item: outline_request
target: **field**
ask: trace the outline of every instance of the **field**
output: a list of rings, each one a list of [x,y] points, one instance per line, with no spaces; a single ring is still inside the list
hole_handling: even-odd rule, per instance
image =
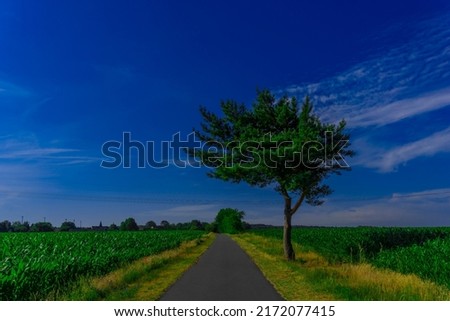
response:
[[[374,227],[338,228],[303,227],[293,229],[292,238],[297,254],[297,262],[287,262],[282,257],[282,229],[278,228],[252,230],[234,236],[252,257],[266,262],[265,270],[273,274],[279,281],[277,289],[288,299],[303,300],[400,300],[404,299],[423,300],[447,299],[450,292],[450,228],[378,228]],[[156,262],[155,271],[148,271],[148,261],[138,260],[145,257],[155,258],[157,254],[173,249],[179,253],[193,251],[179,245],[192,240],[199,240],[206,232],[186,230],[155,230],[156,231],[120,232],[0,233],[0,300],[51,300],[58,299],[69,293],[82,281],[90,286],[87,299],[146,299],[149,293],[141,294],[137,289],[132,296],[130,290],[136,288],[145,281],[148,288],[164,288],[176,280],[178,274],[185,270],[202,251],[196,251],[189,262],[180,259],[178,263],[183,264],[183,268],[173,274],[171,281],[167,283],[170,266],[165,258]],[[110,287],[112,281],[116,282],[110,294],[105,292],[104,287]],[[121,270],[126,271],[117,277],[113,274]],[[139,272],[139,280],[131,278]],[[97,277],[97,284],[90,283]],[[161,275],[154,280],[156,274]],[[158,298],[159,292],[153,296]]]
[[[378,268],[387,269],[406,274],[414,274],[425,280],[431,281],[437,284],[443,285],[450,289],[450,228],[381,228],[371,227],[349,228],[308,228],[294,228],[292,232],[292,241],[299,244],[304,248],[313,251],[323,256],[331,263],[368,263]],[[282,229],[262,229],[250,231],[251,233],[269,238],[282,239]]]
[[[91,232],[47,233],[0,233],[0,300],[40,300],[51,299],[68,288],[81,278],[103,275],[139,258],[156,254],[166,250],[178,247],[183,242],[199,238],[205,233],[201,231],[147,231],[143,232]]]

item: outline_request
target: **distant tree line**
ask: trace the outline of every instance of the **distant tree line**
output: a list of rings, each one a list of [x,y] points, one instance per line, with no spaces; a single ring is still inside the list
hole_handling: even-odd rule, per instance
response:
[[[28,221],[22,222],[16,221],[12,223],[7,220],[3,220],[5,221],[0,222],[0,232],[43,232],[54,231],[54,228],[51,223],[47,222],[40,222],[34,223],[30,225]]]
[[[74,222],[67,221],[62,223],[59,228],[55,227],[49,222],[39,222],[31,224],[26,221],[22,223],[18,221],[12,223],[7,220],[0,222],[0,232],[46,232],[59,231],[64,232],[68,231],[91,230],[114,231],[119,230],[126,231],[149,230],[199,230],[212,231],[213,224],[206,222],[202,222],[198,220],[193,220],[189,222],[181,223],[170,223],[166,220],[161,221],[159,225],[155,222],[151,220],[140,226],[136,222],[134,218],[129,217],[118,225],[113,223],[108,227],[103,226],[101,222],[100,222],[99,226],[94,226],[91,228],[77,228]]]
[[[198,220],[193,220],[189,222],[181,223],[170,223],[166,220],[162,220],[159,225],[155,221],[151,220],[147,222],[142,226],[138,226],[133,217],[129,217],[118,226],[112,223],[109,228],[111,230],[134,231],[135,230],[151,230],[155,229],[160,230],[203,230],[210,231],[212,224],[207,222],[202,222]]]
[[[101,221],[98,226],[93,226],[90,228],[77,228],[74,222],[70,221],[63,222],[59,228],[54,227],[50,222],[39,222],[31,224],[27,221],[23,222],[16,221],[12,223],[7,220],[0,222],[0,232],[47,232],[58,231],[62,232],[91,230],[98,231],[127,231],[150,230],[203,230],[208,232],[227,233],[237,233],[246,229],[250,228],[250,225],[242,220],[245,213],[236,209],[228,208],[224,208],[219,211],[215,219],[212,223],[204,222],[195,219],[189,222],[181,223],[170,223],[166,220],[162,220],[159,225],[155,221],[151,220],[142,225],[138,225],[133,217],[129,217],[123,221],[118,226],[114,223],[109,226],[103,226]]]

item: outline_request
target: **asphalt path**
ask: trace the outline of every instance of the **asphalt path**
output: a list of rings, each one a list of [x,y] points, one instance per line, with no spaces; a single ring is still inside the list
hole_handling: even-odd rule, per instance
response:
[[[191,267],[185,274],[170,287],[160,300],[177,301],[265,301],[284,300],[266,279],[258,268],[243,250],[229,237],[225,235],[219,234],[213,243],[200,258],[198,262]]]

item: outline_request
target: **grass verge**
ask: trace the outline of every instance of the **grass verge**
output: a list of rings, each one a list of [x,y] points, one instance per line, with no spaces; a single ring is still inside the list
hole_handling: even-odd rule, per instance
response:
[[[133,262],[126,266],[101,277],[83,279],[79,283],[73,290],[57,299],[62,300],[75,300],[79,301],[100,300],[125,300],[129,301],[148,300],[158,300],[166,290],[170,286],[191,266],[197,261],[200,256],[210,245],[215,238],[214,234],[210,233],[204,237],[184,243],[178,248],[166,251],[156,255],[143,258]]]
[[[406,275],[391,271],[378,269],[368,264],[330,264],[327,260],[316,253],[304,249],[299,245],[294,243],[294,247],[297,254],[297,260],[293,262],[286,261],[283,257],[282,242],[271,238],[266,238],[249,233],[239,234],[231,237],[244,249],[257,265],[266,277],[286,300],[383,300],[387,301],[408,300],[450,300],[450,291],[446,288],[421,279],[415,275]]]

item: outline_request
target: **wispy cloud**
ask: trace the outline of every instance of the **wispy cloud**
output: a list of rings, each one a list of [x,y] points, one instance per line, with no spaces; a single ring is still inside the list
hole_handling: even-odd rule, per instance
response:
[[[385,53],[359,63],[347,70],[335,76],[317,83],[301,85],[293,85],[278,93],[286,92],[292,95],[298,95],[301,99],[307,94],[311,96],[321,114],[326,121],[337,121],[343,118],[348,119],[349,126],[360,127],[390,124],[417,115],[450,105],[450,31],[448,27],[449,13],[445,15],[416,23],[417,34],[411,39],[402,45],[387,49]]]
[[[448,25],[450,14],[446,13],[434,18],[417,22],[414,35],[402,44],[389,48],[384,52],[357,64],[343,72],[317,83],[292,86],[279,92],[298,96],[301,100],[306,93],[311,96],[322,119],[329,122],[335,122],[344,118],[351,129],[363,128],[365,137],[354,137],[353,146],[357,148],[358,156],[352,160],[351,165],[358,165],[386,172],[395,170],[398,166],[418,157],[434,155],[441,152],[450,152],[450,128],[437,132],[426,137],[420,137],[414,141],[407,142],[402,145],[392,147],[392,140],[382,141],[378,135],[376,143],[372,143],[371,139],[380,127],[391,125],[390,130],[399,134],[404,130],[401,121],[418,117],[427,113],[450,107],[450,29]]]
[[[56,148],[33,148],[29,149],[18,149],[4,152],[0,152],[0,159],[32,159],[37,160],[35,159],[45,158],[49,157],[50,158],[63,153],[75,152],[79,150],[72,149]],[[63,158],[67,158],[67,156],[63,156]]]
[[[381,172],[389,172],[397,169],[399,165],[405,164],[409,161],[424,156],[433,156],[439,153],[450,152],[450,127],[446,129],[421,139],[402,145],[388,149],[373,145],[372,145],[363,139],[359,139],[354,142],[354,146],[358,149],[359,153],[352,162],[352,165],[358,165],[379,170]]]
[[[19,129],[23,122],[29,119],[31,115],[54,98],[49,96],[43,97],[41,93],[32,88],[27,87],[4,78],[0,78],[0,102],[2,111],[2,116],[0,120],[0,128],[8,128],[8,132],[13,128]],[[2,73],[0,72],[0,77]]]
[[[51,175],[48,171],[37,164],[25,164],[21,162],[5,162],[4,160],[0,160],[0,211],[5,212],[13,211],[16,207],[21,205],[23,201],[18,201],[21,196],[25,193],[44,191],[49,191],[54,188],[49,184],[48,179]]]
[[[361,225],[386,226],[448,226],[450,223],[450,217],[447,210],[450,206],[450,188],[441,188],[408,193],[395,193],[390,197],[381,197],[378,199],[361,201],[357,200],[352,200],[341,202],[333,202],[333,199],[318,208],[309,207],[304,209],[304,213],[294,218],[295,224],[312,225],[337,226],[357,226]]]
[[[37,163],[45,160],[56,161],[60,164],[63,164],[67,162],[78,162],[76,163],[98,161],[98,158],[81,155],[82,151],[78,149],[55,147],[42,147],[37,140],[35,136],[31,135],[20,135],[16,137],[8,136],[0,137],[0,160],[11,162],[26,161]]]
[[[365,109],[364,112],[348,117],[347,122],[350,127],[365,127],[373,125],[385,125],[397,122],[407,118],[411,117],[450,106],[450,87],[436,92],[428,93],[418,97],[396,101],[382,106],[378,106]]]
[[[449,199],[450,193],[450,188],[443,188],[439,189],[434,189],[421,191],[417,192],[407,193],[393,193],[391,200],[396,201],[402,201],[406,198],[409,202],[414,201],[425,201],[423,200],[439,201],[443,200],[450,203]]]
[[[450,217],[447,212],[450,205],[450,188],[439,188],[407,193],[395,193],[383,196],[366,198],[353,196],[341,198],[332,195],[322,206],[314,207],[303,205],[293,217],[293,225],[321,226],[445,226],[450,225]],[[262,202],[265,206],[248,204],[242,204],[240,209],[245,211],[246,215],[244,219],[252,223],[271,224],[281,226],[283,222],[282,205]]]
[[[46,193],[60,190],[48,179],[57,176],[59,171],[64,170],[70,165],[89,163],[99,160],[95,158],[83,155],[81,150],[51,146],[42,146],[34,134],[22,134],[20,135],[11,135],[0,137],[0,209],[5,208],[9,211],[21,206],[23,199],[16,201],[21,197],[35,193]]]
[[[0,98],[5,97],[27,97],[31,95],[31,92],[23,87],[20,86],[7,81],[3,80],[0,79]]]

